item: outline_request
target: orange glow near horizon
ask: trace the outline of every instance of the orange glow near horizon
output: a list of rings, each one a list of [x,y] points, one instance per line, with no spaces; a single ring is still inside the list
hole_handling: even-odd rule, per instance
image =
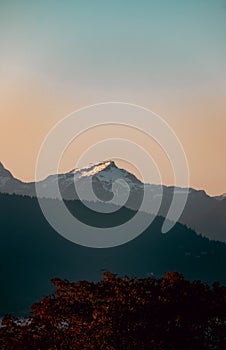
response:
[[[85,2],[80,0],[67,2],[57,1],[0,1],[0,40],[1,44],[0,63],[0,161],[18,178],[24,181],[34,181],[36,159],[43,140],[54,125],[76,109],[101,102],[114,101],[136,104],[147,108],[164,118],[175,132],[182,144],[189,162],[191,187],[204,190],[211,195],[217,195],[226,192],[226,167],[225,163],[226,141],[225,133],[226,129],[226,14],[224,0],[214,1],[195,0],[185,1],[107,1]],[[173,185],[173,179],[166,160],[151,141],[139,134],[135,135],[126,130],[123,137],[131,136],[138,144],[146,146],[160,167],[164,184]],[[66,172],[74,167],[75,160],[92,142],[93,135],[87,133],[68,150],[62,160],[61,171]],[[101,159],[96,153],[89,161],[93,163]],[[124,162],[125,167],[131,170],[131,166]],[[152,173],[148,181],[153,181]],[[101,132],[96,134],[102,139]],[[115,134],[123,131],[115,130]]]
[[[42,142],[49,130],[66,115],[75,109],[95,102],[95,98],[90,95],[85,104],[85,98],[79,100],[68,94],[42,85],[26,83],[19,85],[15,84],[6,88],[1,85],[0,118],[1,118],[0,141],[1,152],[0,161],[18,178],[24,181],[34,181],[34,176],[36,159]],[[160,95],[151,106],[151,102],[145,104],[137,99],[135,103],[142,104],[159,114],[164,115],[166,120],[176,132],[185,150],[189,163],[191,179],[190,186],[199,189],[204,189],[210,195],[220,194],[226,191],[226,174],[225,157],[226,143],[225,132],[226,128],[225,107],[225,100],[219,97],[215,97],[193,101],[185,99],[179,103],[169,98],[162,103]],[[172,172],[168,171],[166,158],[155,148],[154,144],[143,135],[134,132],[121,130],[115,126],[115,136],[127,137],[141,145],[152,154],[160,168],[164,184],[169,185],[173,184]],[[101,129],[95,133],[95,137],[89,132],[83,135],[66,153],[62,160],[61,171],[67,171],[73,168],[75,161],[84,150],[105,135],[107,130]],[[124,162],[116,163],[133,172],[139,177],[134,167]],[[93,163],[100,160],[97,154],[95,159],[89,159]],[[150,173],[150,183],[152,178]]]

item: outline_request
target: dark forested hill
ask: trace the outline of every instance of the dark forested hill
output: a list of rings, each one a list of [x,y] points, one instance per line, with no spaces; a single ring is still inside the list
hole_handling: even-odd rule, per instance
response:
[[[150,275],[161,276],[167,271],[177,271],[183,273],[187,279],[200,279],[207,282],[219,281],[225,284],[226,280],[225,266],[226,262],[226,244],[210,241],[206,238],[199,236],[193,231],[180,224],[176,224],[168,234],[161,234],[162,217],[157,217],[149,228],[142,234],[131,242],[115,248],[101,249],[86,248],[67,241],[52,229],[46,221],[35,198],[0,194],[0,316],[8,312],[21,314],[26,313],[30,305],[51,291],[50,279],[56,277],[73,280],[91,280],[95,281],[101,279],[101,270],[109,270],[116,273],[134,275],[141,277],[146,277]],[[125,208],[120,210],[118,214],[94,214],[87,209],[78,201],[68,202],[71,211],[79,212],[80,218],[86,220],[91,224],[103,227],[118,224],[135,213]]]
[[[66,173],[52,175],[39,182],[26,183],[19,180],[14,177],[11,172],[0,163],[0,193],[26,195],[31,197],[36,196],[36,185],[38,189],[39,197],[52,198],[58,198],[55,186],[58,181],[62,197],[66,200],[74,200],[80,198],[84,200],[109,203],[110,199],[114,205],[121,207],[121,203],[125,203],[126,207],[133,210],[137,210],[142,202],[145,188],[147,202],[145,206],[145,212],[157,214],[166,217],[174,195],[180,198],[182,193],[188,190],[188,196],[187,201],[179,222],[186,225],[206,237],[210,239],[226,242],[226,199],[224,195],[217,198],[211,197],[203,190],[197,190],[190,188],[186,189],[172,186],[163,186],[151,184],[145,184],[140,181],[131,173],[124,169],[118,167],[114,161],[103,161],[83,168],[75,169]],[[162,200],[160,210],[158,210],[158,203],[160,197]],[[129,189],[129,195],[126,204],[124,201],[127,196],[127,189]],[[112,190],[114,185],[115,191],[115,195]],[[77,192],[79,188],[79,197]],[[128,187],[125,187],[125,182]]]

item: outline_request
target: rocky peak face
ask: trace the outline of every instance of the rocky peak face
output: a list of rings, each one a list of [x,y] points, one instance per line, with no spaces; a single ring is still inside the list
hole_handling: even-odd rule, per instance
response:
[[[10,171],[6,169],[2,163],[0,161],[0,177],[3,177],[1,178],[5,177],[9,178],[13,178],[13,177]]]

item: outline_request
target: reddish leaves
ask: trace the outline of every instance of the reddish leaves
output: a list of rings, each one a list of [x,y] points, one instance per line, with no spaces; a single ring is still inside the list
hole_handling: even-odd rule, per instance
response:
[[[200,281],[192,282],[187,281],[178,273],[166,273],[163,279],[147,278],[149,279],[120,278],[110,272],[105,272],[103,281],[96,283],[84,281],[72,283],[58,279],[52,279],[56,291],[39,302],[33,305],[30,317],[22,323],[19,319],[8,316],[4,318],[0,332],[0,350],[85,350],[132,350],[145,349],[149,350],[194,349],[222,349],[226,348],[225,336],[226,332],[226,288],[215,283],[212,288]]]

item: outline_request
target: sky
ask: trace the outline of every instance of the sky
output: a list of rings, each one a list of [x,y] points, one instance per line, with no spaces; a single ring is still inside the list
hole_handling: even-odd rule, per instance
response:
[[[18,178],[25,181],[30,181],[34,179],[36,159],[44,137],[53,126],[68,114],[79,108],[95,103],[111,101],[119,101],[141,105],[160,115],[174,130],[183,145],[189,163],[191,188],[205,189],[208,194],[213,195],[226,192],[226,53],[226,0],[138,0],[68,0],[64,1],[52,0],[28,1],[20,0],[0,0],[0,160]],[[62,162],[62,171],[73,169],[75,149],[78,155],[81,149],[89,146],[97,138],[89,134],[78,141]],[[169,170],[164,167],[164,157],[158,156],[164,184],[172,184],[172,177]],[[136,142],[142,145],[146,142],[142,135],[137,135]],[[99,159],[97,154],[95,159],[90,159],[93,163]],[[115,129],[116,134],[121,132]]]

